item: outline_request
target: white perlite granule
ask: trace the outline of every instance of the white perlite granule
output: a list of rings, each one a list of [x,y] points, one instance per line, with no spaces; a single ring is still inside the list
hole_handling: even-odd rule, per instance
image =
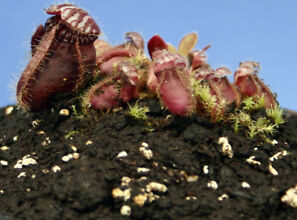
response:
[[[154,191],[161,192],[163,193],[167,191],[167,189],[166,185],[159,183],[155,182],[151,182],[146,186],[146,190],[147,192]]]
[[[136,204],[141,207],[144,205],[148,197],[148,195],[146,194],[139,194],[135,196],[134,196],[133,200],[135,204]]]
[[[212,188],[210,189],[216,190],[218,187],[218,185],[216,181],[210,181],[207,183],[207,187]]]
[[[51,170],[55,173],[62,170],[61,169],[58,165],[56,165],[52,167]]]
[[[246,158],[247,163],[255,165],[261,165],[261,162],[254,160],[255,158],[255,156],[250,156],[247,160]]]
[[[121,186],[126,186],[130,184],[128,183],[130,183],[132,179],[130,177],[124,176],[123,178],[122,176],[121,182]]]
[[[142,147],[147,148],[148,148],[149,145],[145,142],[142,142],[141,145]]]
[[[130,188],[123,190],[119,188],[115,188],[112,190],[112,194],[113,198],[117,198],[121,199],[125,201],[129,200],[131,196],[131,190]]]
[[[6,151],[10,149],[8,146],[4,146],[0,147],[0,148],[2,151]]]
[[[17,178],[26,177],[26,173],[25,172],[21,172],[17,177]]]
[[[85,144],[85,145],[89,145],[94,143],[90,140],[87,140]]]
[[[12,112],[14,108],[13,106],[8,106],[5,110],[5,114],[8,115],[10,115]]]
[[[223,154],[229,156],[227,157],[232,158],[234,154],[234,153],[231,146],[228,141],[228,138],[226,137],[220,137],[218,141],[218,144],[222,144],[222,150]]]
[[[269,163],[269,168],[268,166],[269,171],[272,175],[277,176],[278,175],[278,171],[273,167],[271,163]]]
[[[59,115],[65,116],[69,116],[70,112],[68,109],[62,109],[59,111]]]
[[[118,158],[123,158],[128,156],[128,153],[125,151],[123,151],[117,154],[119,155],[115,156]]]
[[[209,172],[209,171],[208,167],[209,169],[208,165],[204,165],[203,168],[203,172],[204,174],[208,174]]]
[[[23,168],[23,166],[27,166],[37,164],[37,162],[33,157],[32,159],[30,154],[27,155],[25,155],[22,159],[17,161],[17,162],[14,166],[14,168],[19,169]]]
[[[4,160],[0,160],[0,164],[3,166],[8,166],[8,162]]]
[[[189,182],[189,183],[198,181],[198,175],[192,175],[187,177],[186,176],[186,181]]]
[[[123,205],[120,210],[120,213],[125,216],[130,216],[131,214],[131,207],[127,205]]]
[[[142,155],[148,160],[152,159],[153,155],[153,154],[152,150],[149,149],[145,147],[139,147],[139,150]]]
[[[297,208],[297,183],[295,186],[291,188],[286,191],[285,195],[282,196],[281,199],[282,202],[286,203],[290,206],[294,208]]]
[[[284,156],[288,155],[288,152],[285,150],[282,151],[275,154],[271,157],[270,158],[271,163],[272,162],[276,160],[280,159]]]
[[[61,158],[63,162],[67,162],[71,160],[72,159],[76,160],[79,159],[79,153],[71,153],[67,155],[66,155]]]
[[[150,171],[150,168],[142,167],[138,167],[137,170],[138,173],[146,173]]]
[[[226,194],[222,194],[222,195],[218,197],[218,201],[222,201],[229,198],[230,197]]]
[[[250,188],[250,184],[244,181],[244,182],[241,183],[241,187],[244,188]]]

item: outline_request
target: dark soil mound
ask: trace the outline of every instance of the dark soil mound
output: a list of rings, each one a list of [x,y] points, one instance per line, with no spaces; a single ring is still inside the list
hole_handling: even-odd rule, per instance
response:
[[[148,103],[151,110],[148,121],[137,121],[124,114],[125,110],[106,114],[91,112],[87,118],[78,117],[70,106],[61,102],[56,107],[39,113],[26,113],[14,107],[10,114],[7,108],[1,108],[0,113],[0,163],[0,212],[4,219],[124,219],[278,219],[297,219],[297,209],[281,201],[287,190],[297,185],[297,115],[289,116],[274,137],[275,145],[265,143],[259,138],[251,139],[243,132],[236,135],[230,125],[215,125],[197,116],[191,118],[167,117],[156,102]],[[224,153],[218,141],[222,137],[227,137],[233,152]],[[68,109],[70,114],[60,112],[61,109]]]

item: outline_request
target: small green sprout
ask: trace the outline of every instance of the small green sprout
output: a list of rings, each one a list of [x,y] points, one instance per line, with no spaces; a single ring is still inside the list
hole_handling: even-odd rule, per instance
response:
[[[134,106],[131,106],[128,102],[129,112],[128,110],[128,115],[129,115],[134,118],[140,120],[146,120],[147,118],[147,117],[146,113],[149,112],[149,108],[147,107],[140,107],[137,102],[136,102]]]
[[[81,133],[78,131],[72,130],[74,131],[71,131],[66,134],[65,134],[64,138],[65,136],[65,139],[67,139],[76,134]]]
[[[259,97],[248,97],[243,100],[243,110],[250,111],[257,110],[265,107],[265,97],[263,96]]]
[[[283,110],[277,105],[271,108],[266,109],[266,114],[273,120],[277,127],[281,124],[283,124],[285,122],[283,116]]]
[[[255,108],[258,109],[266,107],[265,106],[265,96],[263,95],[259,98],[257,98],[257,100]]]
[[[244,110],[245,110],[249,111],[254,108],[255,104],[254,99],[253,97],[248,97],[243,100],[243,106],[244,104],[243,109]]]
[[[223,120],[224,112],[225,107],[226,109],[226,100],[222,99],[223,100],[218,100],[216,96],[211,94],[209,85],[207,83],[203,83],[201,80],[197,80],[192,77],[191,78],[191,84],[193,89],[193,93],[195,97],[199,97],[198,98],[201,102],[205,110],[211,118],[213,122],[219,122]]]
[[[78,117],[79,115],[76,108],[76,105],[72,104],[74,105],[71,105],[73,111],[75,116]]]
[[[216,97],[210,94],[210,89],[208,85],[201,82],[201,79],[200,81],[195,79],[192,76],[191,78],[191,82],[193,90],[194,95],[195,97],[199,97],[200,99],[206,107],[207,112],[211,113],[212,110],[215,106],[217,102],[217,101]]]
[[[77,104],[73,104],[72,106],[71,104],[71,107],[75,117],[79,119],[80,119],[84,118],[83,111],[85,110],[82,108],[83,107]]]
[[[274,124],[269,123],[269,119],[268,121],[266,117],[261,117],[256,120],[257,121],[253,120],[249,122],[251,123],[248,124],[249,131],[249,135],[252,139],[255,135],[260,134],[264,134],[265,137],[265,134],[269,134],[272,135],[275,131],[275,129],[276,125]]]
[[[251,112],[258,110],[265,107],[265,101],[264,97],[256,98],[252,97],[248,97],[243,100],[243,104],[242,109],[231,115],[232,116],[228,119],[234,122],[234,131],[237,132],[239,131],[240,127],[248,128],[248,135],[251,139],[257,135],[261,135],[268,143],[270,138],[267,138],[267,135],[273,135],[276,130],[280,124],[284,123],[283,114],[283,110],[279,106],[275,106],[266,110],[266,115],[259,117],[255,119],[251,117]]]

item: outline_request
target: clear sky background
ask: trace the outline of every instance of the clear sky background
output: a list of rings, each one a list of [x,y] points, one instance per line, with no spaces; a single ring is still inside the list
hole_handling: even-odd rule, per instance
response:
[[[123,43],[125,32],[134,31],[141,33],[146,42],[157,33],[166,41],[176,46],[182,37],[187,33],[195,31],[199,34],[197,49],[200,49],[209,44],[213,45],[208,51],[209,62],[214,69],[224,65],[234,72],[241,61],[253,60],[261,63],[262,67],[260,75],[273,91],[278,94],[278,100],[282,107],[297,110],[297,0],[143,0],[111,0],[107,1],[95,0],[74,0],[73,3],[88,11],[90,15],[94,17],[103,32],[102,38],[113,44]],[[0,107],[15,103],[15,86],[30,57],[30,39],[37,26],[44,23],[49,16],[45,14],[44,9],[55,3],[60,3],[65,1],[45,0],[0,0],[0,83]]]

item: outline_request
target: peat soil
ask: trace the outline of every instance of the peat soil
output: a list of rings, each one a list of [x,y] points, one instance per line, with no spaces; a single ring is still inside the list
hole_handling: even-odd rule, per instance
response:
[[[183,219],[297,219],[297,209],[282,201],[286,191],[297,184],[297,115],[287,114],[286,120],[274,137],[274,144],[269,144],[258,138],[248,138],[245,132],[235,134],[232,126],[211,123],[197,116],[186,118],[171,116],[160,108],[156,101],[148,101],[150,110],[148,119],[144,121],[133,119],[126,114],[126,108],[107,114],[90,111],[86,117],[79,116],[73,108],[61,100],[53,108],[37,113],[27,113],[14,106],[10,106],[0,109],[0,217],[11,220],[20,219],[40,220],[45,219]],[[226,147],[226,152],[218,142],[221,137],[227,137],[228,141]]]

